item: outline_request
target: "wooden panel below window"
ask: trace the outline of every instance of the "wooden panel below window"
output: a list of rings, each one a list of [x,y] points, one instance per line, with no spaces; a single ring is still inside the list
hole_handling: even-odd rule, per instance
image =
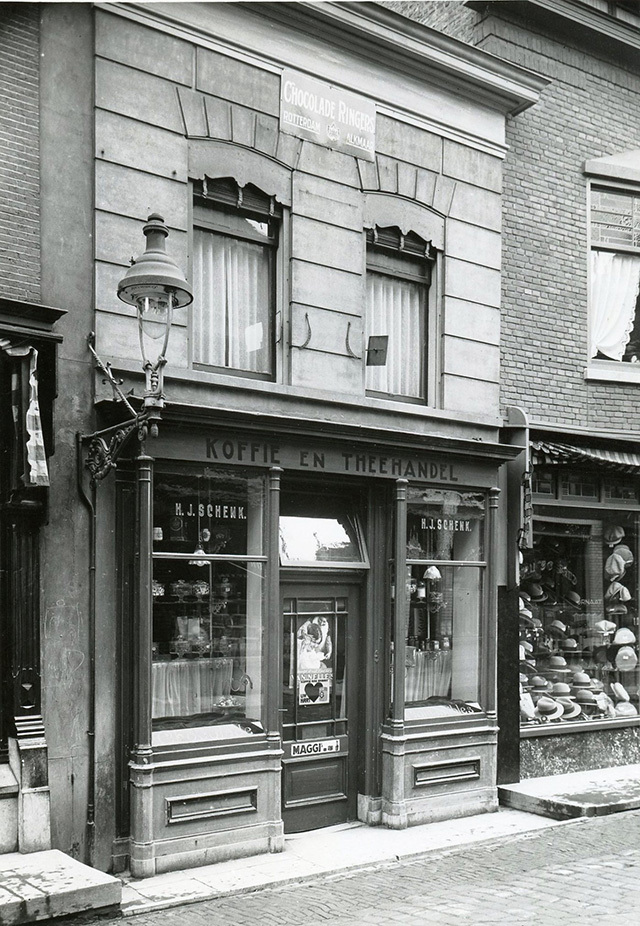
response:
[[[346,756],[336,756],[330,758],[300,763],[296,762],[284,764],[285,788],[285,806],[289,807],[301,803],[311,803],[346,798],[346,773],[347,767]]]

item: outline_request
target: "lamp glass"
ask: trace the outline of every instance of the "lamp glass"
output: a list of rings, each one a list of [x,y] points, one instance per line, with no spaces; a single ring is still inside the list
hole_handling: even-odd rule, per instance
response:
[[[148,293],[136,295],[137,309],[143,333],[154,341],[164,337],[168,326],[171,321],[171,314],[173,306],[173,298],[170,292]]]

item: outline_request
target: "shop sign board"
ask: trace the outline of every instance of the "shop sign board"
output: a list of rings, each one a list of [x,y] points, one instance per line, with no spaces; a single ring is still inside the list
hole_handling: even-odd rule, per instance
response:
[[[337,446],[332,444],[304,443],[299,444],[276,440],[266,440],[249,435],[216,431],[212,433],[189,436],[163,433],[156,445],[156,456],[177,459],[186,459],[202,461],[215,466],[228,464],[255,467],[279,467],[311,473],[322,473],[392,479],[404,478],[417,481],[456,486],[474,484],[480,486],[493,485],[496,479],[494,470],[470,461],[463,463],[444,454],[405,452],[407,451],[357,449],[352,445]]]
[[[366,98],[291,70],[284,69],[281,79],[280,117],[280,131],[312,141],[320,145],[366,160],[375,161],[376,108],[374,104]]]
[[[330,740],[309,741],[291,744],[291,758],[297,758],[303,756],[312,756],[330,753],[338,753],[340,750],[340,742],[337,738]]]

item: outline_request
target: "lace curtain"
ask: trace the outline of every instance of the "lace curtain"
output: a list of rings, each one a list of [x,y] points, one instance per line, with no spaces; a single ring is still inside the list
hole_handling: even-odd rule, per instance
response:
[[[426,345],[425,333],[424,288],[422,284],[367,271],[367,338],[372,335],[389,335],[387,362],[385,366],[371,366],[366,369],[366,389],[395,395],[422,398],[424,394],[424,368]]]
[[[618,361],[622,359],[634,325],[637,298],[640,286],[640,255],[593,250],[591,254],[591,335],[590,356],[594,357],[599,353]]]
[[[268,334],[270,305],[269,288],[269,258],[263,245],[195,229],[193,266],[194,292],[193,327],[194,361],[208,365],[268,374],[271,367],[270,347]]]

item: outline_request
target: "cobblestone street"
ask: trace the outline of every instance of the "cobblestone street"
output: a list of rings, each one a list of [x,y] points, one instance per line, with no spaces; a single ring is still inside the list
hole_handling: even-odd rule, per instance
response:
[[[130,917],[131,926],[255,926],[295,926],[381,924],[440,926],[468,926],[487,923],[497,926],[573,926],[637,926],[640,922],[640,810],[583,820],[522,835],[430,854],[412,860],[375,866],[296,885],[257,891]],[[101,926],[117,921],[101,918]]]

